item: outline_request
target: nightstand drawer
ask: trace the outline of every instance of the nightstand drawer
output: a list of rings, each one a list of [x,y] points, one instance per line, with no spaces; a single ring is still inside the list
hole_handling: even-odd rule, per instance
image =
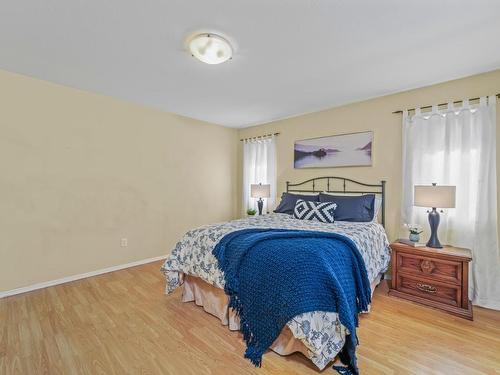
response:
[[[457,285],[461,285],[462,279],[462,263],[446,260],[410,254],[402,252],[398,252],[397,256],[398,270],[407,274],[421,275],[422,276],[431,278],[434,280],[453,283]]]
[[[389,295],[405,299],[438,309],[471,320],[473,316],[471,303],[468,298],[468,279],[469,263],[472,259],[471,253],[469,249],[446,246],[442,248],[414,247],[399,243],[392,243],[391,247],[392,251],[392,286]]]
[[[458,284],[457,286],[423,278],[416,276],[400,273],[398,273],[397,279],[396,290],[437,302],[459,307],[461,306],[461,288]]]

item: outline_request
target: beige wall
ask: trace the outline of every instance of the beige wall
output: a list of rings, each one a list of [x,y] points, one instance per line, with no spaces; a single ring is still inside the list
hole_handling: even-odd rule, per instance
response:
[[[396,110],[444,102],[486,95],[492,95],[500,92],[500,70],[492,72],[406,92],[352,104],[254,127],[240,130],[239,137],[247,137],[274,132],[280,132],[277,142],[278,164],[277,172],[279,193],[284,190],[286,181],[299,182],[308,178],[330,175],[354,178],[369,183],[383,179],[387,180],[387,232],[391,240],[396,239],[400,230],[401,174],[402,122],[401,115],[391,113]],[[293,169],[293,145],[296,140],[369,130],[374,130],[373,167],[334,168],[326,169]],[[500,122],[500,111],[498,106],[497,122]],[[238,197],[242,195],[240,181]],[[241,144],[239,154],[241,165]],[[239,171],[241,182],[241,167]]]
[[[0,291],[7,290],[169,253],[183,232],[197,225],[231,219],[236,211],[237,131],[166,113],[25,77],[0,71]],[[119,247],[122,236],[128,238],[128,247]]]
[[[400,228],[401,172],[401,116],[392,114],[393,110],[476,96],[495,94],[500,91],[500,70],[489,73],[327,110],[237,131],[25,77],[0,71],[0,292],[20,287],[169,253],[183,232],[200,224],[231,219],[241,211],[241,143],[238,138],[278,131],[278,191],[283,191],[287,180],[294,182],[321,175],[338,175],[371,182],[387,179],[387,229],[390,239],[397,238]],[[373,167],[294,170],[293,165],[293,144],[295,140],[368,130],[374,130]],[[119,247],[122,237],[128,238],[128,247]]]

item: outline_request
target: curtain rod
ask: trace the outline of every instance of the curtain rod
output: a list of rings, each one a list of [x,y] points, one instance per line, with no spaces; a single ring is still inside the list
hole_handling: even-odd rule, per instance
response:
[[[263,135],[251,137],[245,138],[240,139],[240,141],[244,141],[248,140],[261,138],[265,138],[273,136],[276,136],[280,134],[281,133],[277,132],[275,133],[271,133]]]
[[[433,106],[431,105],[428,106],[420,107],[420,109],[432,109]],[[403,110],[398,110],[391,113],[395,114],[399,114],[403,113]],[[467,99],[470,101],[473,101],[481,99],[478,97],[474,98]],[[463,102],[463,100],[457,100],[459,101],[454,101],[453,104],[458,104]],[[437,105],[438,107],[447,105],[449,103],[441,103]],[[407,110],[410,112],[411,111],[415,111],[415,108],[412,108]],[[498,98],[500,98],[500,93],[495,95]]]

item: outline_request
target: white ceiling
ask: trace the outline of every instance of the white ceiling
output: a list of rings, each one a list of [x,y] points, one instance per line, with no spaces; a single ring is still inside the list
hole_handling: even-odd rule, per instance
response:
[[[500,0],[494,0],[234,0],[0,0],[0,68],[73,87],[103,94],[218,124],[234,127],[245,127],[369,98],[500,68]],[[218,32],[232,41],[236,50],[232,61],[211,67],[196,60],[185,50],[185,38],[197,31]]]

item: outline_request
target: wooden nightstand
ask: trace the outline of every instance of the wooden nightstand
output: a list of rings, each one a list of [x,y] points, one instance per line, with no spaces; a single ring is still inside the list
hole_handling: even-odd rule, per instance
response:
[[[469,263],[472,259],[471,251],[467,249],[448,246],[438,249],[426,247],[413,247],[399,243],[390,244],[392,251],[392,286],[389,295],[407,299],[416,302],[471,320],[473,319],[472,306],[468,298],[468,277]]]

